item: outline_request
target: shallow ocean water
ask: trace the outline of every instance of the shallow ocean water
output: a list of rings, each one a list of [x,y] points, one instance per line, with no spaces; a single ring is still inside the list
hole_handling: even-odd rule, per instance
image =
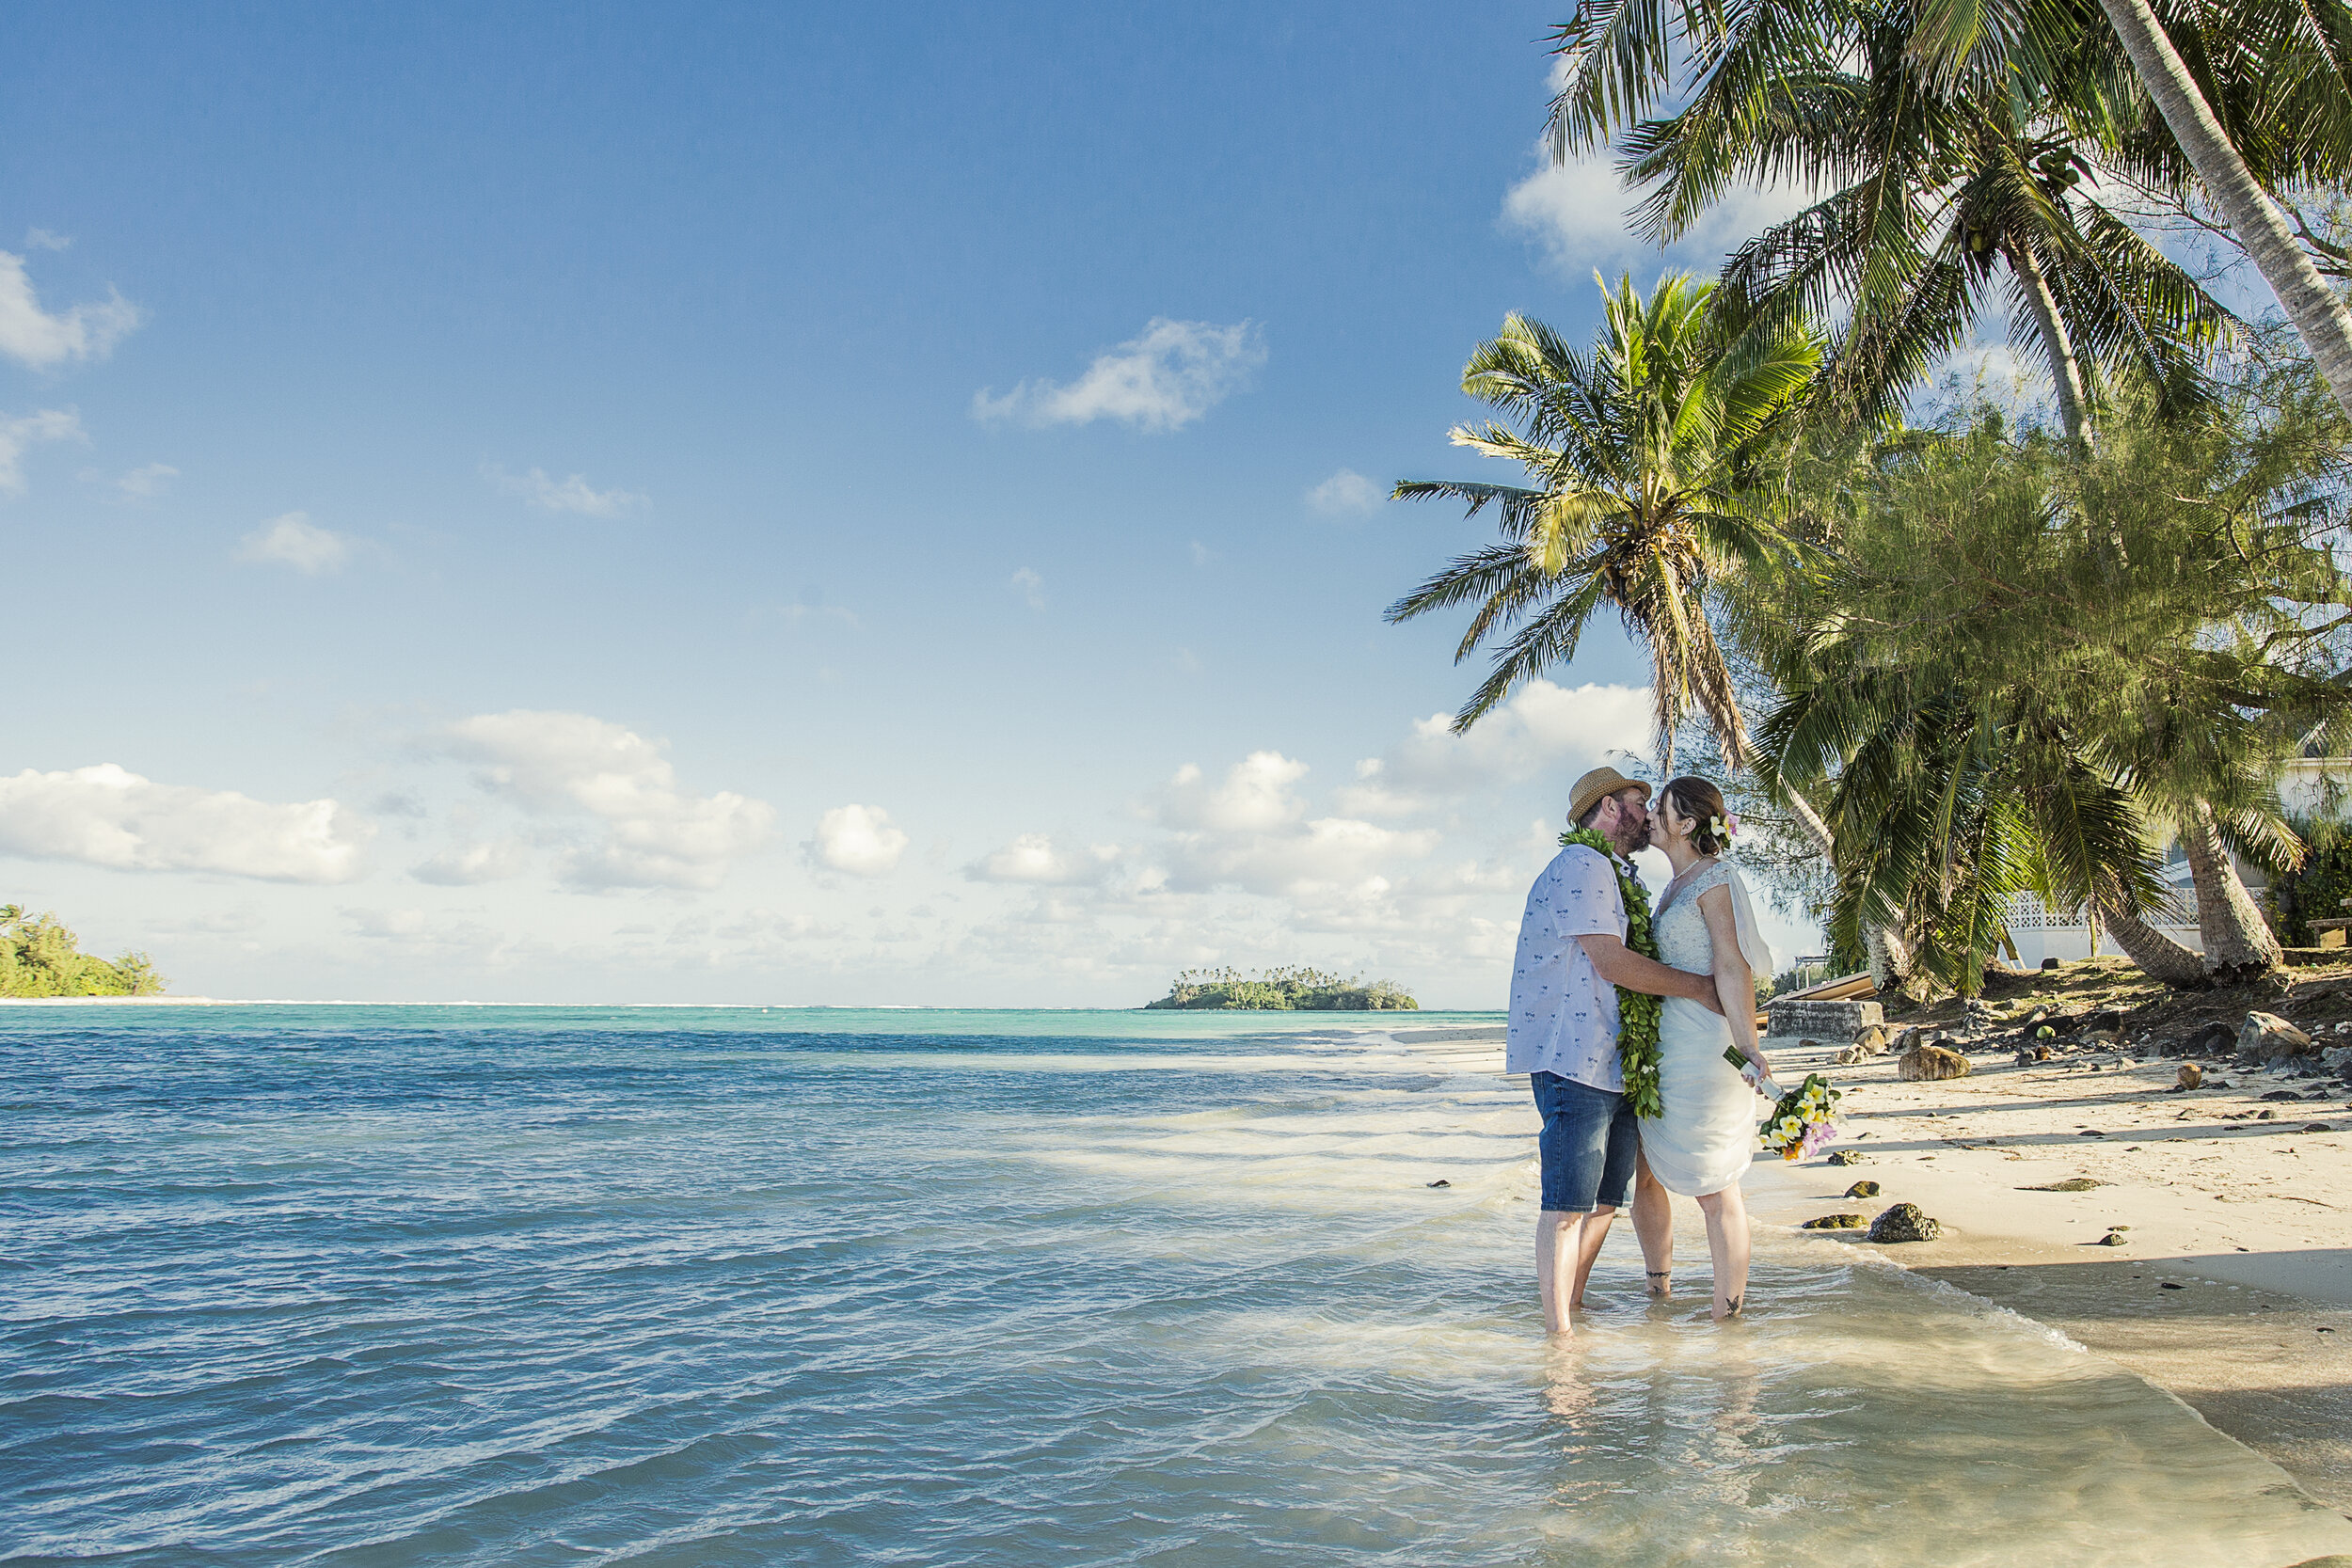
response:
[[[0,1020],[0,1553],[8,1563],[1297,1564],[2260,1564],[2352,1549],[2352,1529],[2170,1398],[2038,1326],[1827,1242],[1760,1236],[1752,1322],[1706,1323],[1703,1243],[1680,1238],[1685,1303],[1647,1307],[1629,1234],[1613,1235],[1576,1347],[1547,1349],[1528,1281],[1535,1187],[1522,1087],[1446,1071],[1326,1018],[1090,1013],[261,1006],[9,1010]]]

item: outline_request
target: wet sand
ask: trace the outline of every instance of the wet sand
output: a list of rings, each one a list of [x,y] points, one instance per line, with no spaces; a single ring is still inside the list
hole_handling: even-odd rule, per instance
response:
[[[1977,1057],[1969,1077],[1939,1083],[1899,1083],[1892,1057],[1832,1068],[1827,1052],[1778,1038],[1764,1042],[1785,1084],[1818,1069],[1845,1090],[1846,1148],[1864,1156],[1859,1165],[1757,1164],[1744,1186],[1756,1223],[1790,1227],[1827,1212],[1875,1214],[1895,1202],[1915,1201],[1944,1227],[1937,1242],[1870,1247],[1894,1261],[2048,1324],[2182,1399],[2214,1425],[2287,1470],[2312,1497],[2352,1517],[2352,1086],[2329,1083],[2327,1100],[2264,1101],[2263,1094],[2324,1086],[2222,1068],[2208,1074],[2232,1086],[2174,1093],[2178,1061],[2153,1057],[2144,1066],[2008,1068]],[[1464,1070],[1501,1072],[1501,1028],[1393,1031],[1416,1053]],[[1684,1289],[1704,1288],[1704,1255],[1677,1259]],[[2102,1184],[2076,1193],[2029,1190],[2078,1178]],[[1876,1198],[1842,1196],[1860,1179],[1882,1184]],[[1826,1232],[1822,1244],[1869,1245],[1856,1233]],[[2122,1244],[2101,1244],[2116,1226]]]

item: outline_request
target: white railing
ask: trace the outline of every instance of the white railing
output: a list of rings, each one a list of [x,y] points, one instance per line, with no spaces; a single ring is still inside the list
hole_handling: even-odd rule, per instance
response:
[[[2033,894],[2018,894],[2011,897],[2005,919],[2010,930],[2088,930],[2084,909],[2052,910]],[[2198,925],[2193,887],[2176,887],[2144,911],[2144,918],[2159,928],[2196,928]]]

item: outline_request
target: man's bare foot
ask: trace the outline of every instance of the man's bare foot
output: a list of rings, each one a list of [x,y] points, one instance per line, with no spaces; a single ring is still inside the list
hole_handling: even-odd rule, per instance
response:
[[[1672,1296],[1671,1270],[1646,1271],[1647,1288],[1648,1293],[1652,1298],[1666,1299]]]

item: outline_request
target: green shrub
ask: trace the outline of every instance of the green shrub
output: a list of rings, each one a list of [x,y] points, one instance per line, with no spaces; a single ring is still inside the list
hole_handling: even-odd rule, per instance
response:
[[[78,951],[78,938],[51,912],[30,917],[17,905],[0,905],[0,997],[45,997],[160,994],[167,984],[145,953],[126,952],[111,962]]]
[[[1419,1003],[1393,981],[1382,980],[1364,985],[1360,976],[1346,977],[1301,966],[1248,974],[1232,969],[1183,971],[1175,979],[1168,996],[1146,1005],[1148,1009],[1359,1010],[1418,1010]]]

